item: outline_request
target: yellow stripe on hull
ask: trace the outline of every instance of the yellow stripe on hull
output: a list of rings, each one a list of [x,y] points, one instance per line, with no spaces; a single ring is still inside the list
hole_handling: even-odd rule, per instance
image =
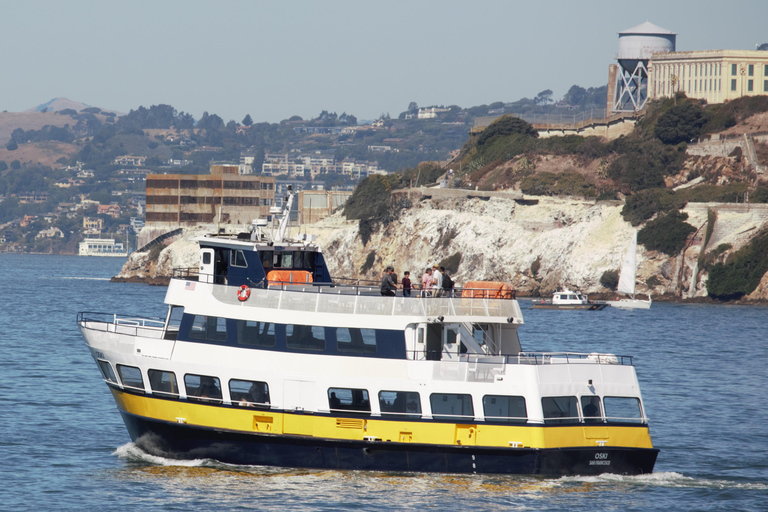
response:
[[[388,442],[495,447],[538,448],[610,447],[653,448],[647,426],[570,425],[566,426],[518,425],[495,425],[480,423],[445,423],[428,421],[388,420],[372,417],[342,417],[235,407],[222,407],[177,400],[169,400],[127,393],[115,388],[111,389],[118,406],[122,411],[136,416],[174,423],[178,423],[244,433],[283,434],[342,440],[374,439]]]

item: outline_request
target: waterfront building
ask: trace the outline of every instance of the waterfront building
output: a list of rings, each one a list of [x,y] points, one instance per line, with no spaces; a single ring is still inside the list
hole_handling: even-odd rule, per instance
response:
[[[238,165],[212,165],[210,174],[200,175],[174,174],[151,174],[147,176],[146,187],[146,225],[153,228],[166,229],[203,224],[222,224],[241,225],[250,224],[255,218],[267,218],[270,208],[274,206],[275,190],[275,181],[272,177],[248,175],[239,175]]]

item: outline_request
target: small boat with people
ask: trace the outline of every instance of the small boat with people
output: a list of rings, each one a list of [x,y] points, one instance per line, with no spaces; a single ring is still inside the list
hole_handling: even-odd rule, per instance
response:
[[[571,290],[565,287],[561,290],[555,290],[552,300],[542,299],[532,301],[532,308],[540,309],[585,310],[602,310],[607,306],[606,302],[589,300],[588,296],[578,291]]]
[[[292,194],[271,228],[266,221],[255,221],[248,231],[199,237],[199,266],[174,269],[165,298],[168,309],[164,319],[89,312],[78,313],[77,324],[135,444],[149,454],[176,459],[212,459],[231,464],[331,469],[421,472],[536,474],[545,476],[652,473],[658,452],[651,442],[648,420],[632,356],[603,353],[553,352],[524,349],[517,331],[525,324],[520,307],[508,285],[477,281],[447,297],[382,296],[378,286],[346,285],[332,277],[321,250],[311,235],[286,236]]]

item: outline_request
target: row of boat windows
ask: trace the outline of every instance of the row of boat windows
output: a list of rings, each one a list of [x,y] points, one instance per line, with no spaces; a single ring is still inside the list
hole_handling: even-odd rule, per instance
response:
[[[605,397],[601,400],[598,396],[559,396],[555,397],[542,397],[541,402],[545,424],[601,423],[606,419],[628,423],[642,423],[643,419],[639,399],[632,397]],[[472,395],[457,393],[433,393],[428,396],[432,418],[441,421],[471,420],[476,417]],[[484,395],[482,399],[483,416],[489,421],[517,423],[526,423],[528,419],[526,400],[524,396]],[[416,419],[422,417],[421,393],[409,391],[383,390],[378,393],[379,413],[385,417],[402,417]],[[332,387],[327,390],[329,411],[368,416],[373,412],[368,389]],[[266,382],[232,379],[228,382],[230,403],[237,406],[270,408],[269,386]],[[212,403],[223,403],[224,398],[220,381],[217,377],[192,374],[185,374],[183,380],[186,397],[191,400]],[[169,371],[150,369],[147,373],[153,395],[169,398],[180,398],[180,391],[175,374]],[[146,391],[140,368],[117,364],[117,371],[123,386],[142,392]],[[106,381],[119,383],[108,361],[98,360],[99,366]]]
[[[301,269],[314,272],[315,266],[316,253],[308,251],[259,251],[259,257],[264,269]],[[248,266],[244,251],[240,250],[229,250],[229,265],[233,267],[238,267],[247,268]],[[203,263],[207,265],[211,263],[211,253],[203,253]],[[226,258],[226,254],[218,257],[216,258]],[[226,263],[226,259],[222,260]]]
[[[225,343],[230,340],[241,346],[249,346],[261,348],[285,348],[289,350],[336,353],[360,355],[391,352],[399,347],[404,351],[404,335],[402,331],[342,327],[332,327],[285,324],[277,324],[269,322],[244,320],[228,320],[224,318],[201,315],[184,315],[189,317],[187,325],[183,320],[180,330],[180,339]],[[234,334],[234,339],[230,339],[230,334]]]

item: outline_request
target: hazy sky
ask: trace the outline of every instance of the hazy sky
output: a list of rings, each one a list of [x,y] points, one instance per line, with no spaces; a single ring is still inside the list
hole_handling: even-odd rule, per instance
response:
[[[618,32],[647,21],[677,33],[677,50],[749,49],[768,41],[768,0],[666,0],[418,1],[198,1],[192,0],[68,1],[0,0],[0,111],[24,111],[58,96],[119,112],[165,102],[198,118],[205,111],[240,122],[247,113],[256,121],[276,122],[296,114],[309,119],[324,110],[355,114],[359,120],[376,118],[383,112],[395,117],[414,100],[419,106],[442,105],[474,106],[499,101],[514,101],[550,88],[559,100],[573,83],[585,87],[604,85],[618,48]]]

